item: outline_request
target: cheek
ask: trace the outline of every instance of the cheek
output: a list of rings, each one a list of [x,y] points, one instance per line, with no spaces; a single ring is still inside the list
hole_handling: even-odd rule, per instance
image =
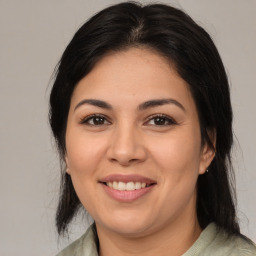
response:
[[[67,158],[69,166],[69,171],[75,191],[80,200],[83,205],[90,213],[95,211],[94,207],[94,201],[96,197],[95,191],[97,184],[97,170],[101,168],[99,166],[100,160],[104,155],[104,142],[89,136],[74,136],[73,137],[71,133],[67,133],[66,140],[67,154]]]
[[[179,197],[178,203],[182,202],[182,197],[186,202],[194,192],[196,185],[199,170],[200,162],[200,153],[201,147],[200,136],[199,132],[191,130],[193,131],[189,133],[176,133],[173,137],[173,135],[158,143],[158,147],[152,147],[151,153],[153,160],[159,171],[159,177],[163,186],[163,193],[166,194],[166,200],[170,200],[170,203],[177,203],[176,201]]]
[[[194,130],[189,133],[185,132],[174,133],[169,136],[159,141],[152,143],[151,149],[151,153],[152,157],[157,164],[164,170],[169,170],[180,175],[187,171],[191,172],[195,171],[197,172],[199,167],[200,161],[200,153],[201,149],[200,134]]]
[[[67,133],[66,139],[67,155],[67,159],[71,175],[80,176],[85,176],[92,175],[97,167],[97,165],[102,157],[104,157],[105,151],[105,145],[104,141],[99,138],[95,138],[91,136],[73,136],[72,133]]]
[[[195,191],[198,175],[200,159],[200,140],[183,137],[174,136],[176,137],[158,144],[159,146],[152,151],[153,158],[158,169],[158,173],[161,185],[162,194],[164,195],[162,199],[160,199],[160,204],[167,205],[169,207],[164,207],[166,215],[172,216],[178,214],[183,209],[189,205],[193,208],[194,207]]]

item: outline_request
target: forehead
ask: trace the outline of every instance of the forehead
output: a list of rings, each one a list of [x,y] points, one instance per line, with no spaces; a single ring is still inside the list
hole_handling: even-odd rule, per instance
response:
[[[154,51],[148,49],[136,48],[129,48],[129,49],[122,51],[110,53],[99,60],[89,74],[86,75],[77,85],[73,94],[72,101],[76,102],[85,98],[94,98],[112,101],[115,99],[132,100],[132,102],[149,100],[153,98],[164,98],[169,97],[184,101],[189,104],[193,104],[193,100],[188,85],[179,75],[176,71],[175,67],[172,63],[162,56]]]

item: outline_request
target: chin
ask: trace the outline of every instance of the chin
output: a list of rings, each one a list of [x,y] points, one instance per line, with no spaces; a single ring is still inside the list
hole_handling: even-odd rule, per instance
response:
[[[107,229],[111,231],[112,232],[117,233],[121,235],[129,237],[129,236],[136,237],[140,236],[148,231],[152,225],[150,220],[145,221],[145,216],[144,219],[141,215],[141,218],[132,216],[133,215],[123,215],[120,217],[119,215],[118,217],[112,216],[111,220],[107,223],[102,223],[105,227]],[[96,220],[96,224],[97,226],[97,222]]]
[[[120,235],[127,237],[133,237],[133,238],[142,236],[147,234],[148,228],[144,226],[140,225],[133,225],[129,224],[116,227],[118,226],[111,227],[112,232],[113,232]]]

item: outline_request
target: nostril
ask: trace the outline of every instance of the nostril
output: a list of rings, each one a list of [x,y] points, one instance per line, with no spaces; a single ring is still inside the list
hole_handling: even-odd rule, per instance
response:
[[[112,162],[116,162],[123,166],[128,166],[138,161],[141,161],[138,159],[134,159],[136,158],[130,159],[129,158],[122,156],[124,157],[120,157],[121,156],[114,158],[114,157],[110,159]]]
[[[107,151],[107,155],[108,159],[114,163],[114,162],[118,162],[120,165],[124,166],[128,166],[136,162],[140,162],[145,160],[146,158],[146,152],[141,140],[134,134],[134,131],[128,131],[127,125],[126,127],[122,127],[122,136],[121,133],[118,137],[115,133],[115,136],[111,138],[112,140]]]

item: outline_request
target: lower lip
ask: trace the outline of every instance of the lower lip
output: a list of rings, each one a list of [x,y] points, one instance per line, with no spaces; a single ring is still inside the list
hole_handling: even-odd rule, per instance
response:
[[[140,198],[148,193],[153,189],[154,185],[136,190],[128,191],[122,191],[111,188],[104,184],[102,184],[103,187],[107,194],[112,198],[120,202],[131,202],[136,200]]]

